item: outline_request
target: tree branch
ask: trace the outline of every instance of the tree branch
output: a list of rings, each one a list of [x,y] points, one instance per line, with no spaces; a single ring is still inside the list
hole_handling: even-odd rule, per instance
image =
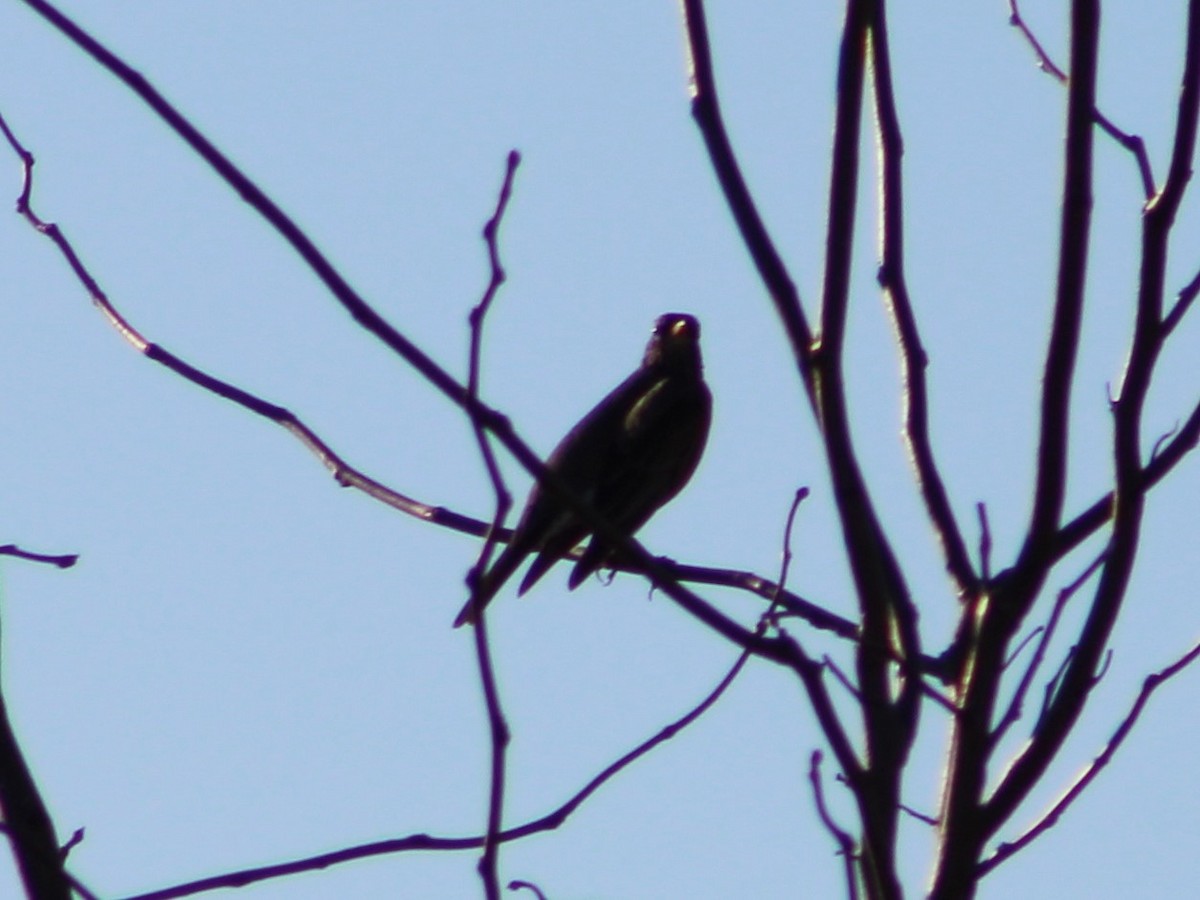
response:
[[[978,591],[978,578],[972,566],[963,535],[955,517],[933,453],[929,431],[929,409],[926,377],[927,355],[922,344],[907,285],[904,263],[903,139],[895,101],[886,23],[882,21],[883,5],[877,6],[880,21],[871,30],[873,96],[875,100],[880,160],[881,263],[878,275],[896,335],[903,371],[904,434],[920,489],[935,533],[941,543],[946,567],[961,598]]]
[[[59,568],[71,568],[77,563],[79,558],[78,554],[65,554],[47,555],[24,550],[14,544],[0,545],[0,555],[6,555],[32,562],[43,563],[53,565]]]
[[[995,578],[987,602],[964,613],[981,620],[969,623],[970,659],[960,693],[962,706],[952,738],[954,749],[947,775],[939,850],[930,900],[950,900],[972,894],[976,868],[987,840],[999,823],[997,818],[983,814],[988,761],[993,748],[991,729],[1009,639],[1031,608],[1052,566],[1051,546],[1057,535],[1066,486],[1070,399],[1082,317],[1091,214],[1093,129],[1100,20],[1099,0],[1074,0],[1071,7],[1071,73],[1068,95],[1059,264],[1053,322],[1044,368],[1035,493],[1026,538],[1014,570],[1001,583]]]
[[[776,638],[757,636],[672,579],[671,573],[629,535],[602,517],[566,485],[516,433],[506,417],[470,397],[466,389],[407,338],[390,326],[354,291],[304,233],[256,185],[206,139],[143,78],[44,0],[24,0],[136,93],[188,143],[199,155],[290,243],[356,321],[391,348],[425,378],[496,437],[537,482],[576,514],[603,540],[621,552],[631,570],[638,571],[700,621],[740,647],[794,669],[803,665],[792,646]],[[142,339],[115,311],[54,226],[30,218],[35,227],[56,242],[91,295],[116,329],[139,351],[210,390],[252,409],[261,402],[248,393],[212,378]],[[283,424],[308,445],[316,436],[298,424],[287,410],[275,406],[260,411]],[[372,494],[375,483],[360,486]],[[342,465],[340,460],[328,459],[326,465]]]
[[[1097,108],[1093,108],[1092,114],[1097,125],[1119,144],[1133,155],[1137,164],[1142,183],[1144,195],[1147,200],[1154,196],[1156,189],[1150,161],[1146,151],[1144,141],[1140,136],[1126,132],[1119,128]],[[1018,7],[1018,0],[1009,0],[1010,24],[1019,30],[1035,54],[1039,68],[1064,85],[1068,83],[1068,76],[1054,62],[1023,18]]]
[[[1076,361],[1084,301],[1092,203],[1093,112],[1095,105],[1099,20],[1099,2],[1075,2],[1072,15],[1072,77],[1069,84],[1059,263],[1053,320],[1044,368],[1035,495],[1027,536],[1018,564],[1032,583],[1025,599],[1026,605],[1046,574],[1045,549],[1056,533],[1066,488],[1070,398]]]
[[[683,0],[682,9],[689,62],[693,115],[708,150],[714,171],[748,251],[773,302],[789,341],[795,363],[812,400],[811,350],[812,336],[796,287],[763,221],[746,183],[723,121],[719,102],[703,0]]]
[[[1054,826],[1069,807],[1095,779],[1112,759],[1139,719],[1152,694],[1167,681],[1182,671],[1200,656],[1200,644],[1196,644],[1178,660],[1161,670],[1146,677],[1133,705],[1101,752],[1041,819],[1013,841],[1000,844],[992,855],[980,863],[977,874],[982,877]]]
[[[821,752],[814,750],[810,758],[809,777],[819,817],[826,829],[833,838],[839,849],[838,853],[843,859],[848,896],[852,900],[858,900],[858,882],[855,869],[856,855],[854,849],[854,843],[848,832],[836,824],[826,805],[820,776]]]
[[[1171,165],[1163,191],[1148,205],[1143,219],[1141,263],[1136,321],[1128,361],[1118,395],[1113,402],[1115,481],[1112,534],[1108,554],[1090,611],[1060,687],[1031,740],[997,788],[987,807],[988,819],[996,826],[1007,818],[1042,776],[1086,704],[1111,631],[1121,610],[1138,548],[1145,496],[1141,449],[1142,413],[1162,341],[1161,324],[1169,237],[1190,171],[1200,119],[1200,0],[1189,0],[1184,72]]]
[[[485,616],[481,608],[474,623],[473,635],[479,672],[488,718],[491,747],[490,786],[485,840],[478,867],[487,900],[500,900],[500,883],[498,869],[506,775],[506,757],[511,735],[502,707],[488,637]],[[494,212],[485,225],[483,235],[489,256],[490,278],[483,296],[470,315],[470,335],[468,394],[474,401],[479,399],[480,361],[485,318],[505,277],[498,246],[498,231],[511,195],[512,184],[521,156],[513,150],[508,156],[505,174]],[[496,511],[475,572],[483,573],[495,543],[495,534],[511,506],[511,495],[505,487],[500,469],[481,421],[472,415],[472,427],[496,495]]]

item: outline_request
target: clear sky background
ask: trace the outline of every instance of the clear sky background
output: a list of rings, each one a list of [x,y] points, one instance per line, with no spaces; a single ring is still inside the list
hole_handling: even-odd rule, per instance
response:
[[[0,219],[0,542],[83,556],[69,572],[5,559],[0,570],[4,690],[60,835],[87,828],[69,866],[93,891],[112,897],[413,832],[476,835],[485,823],[488,741],[470,633],[450,629],[478,543],[341,489],[285,432],[141,359],[101,320],[53,247],[11,214]],[[654,316],[667,310],[697,314],[716,408],[709,450],[690,488],[641,533],[653,553],[775,576],[791,492],[811,487],[795,528],[791,587],[848,616],[854,608],[813,423],[772,310],[728,215],[689,112],[679,13],[672,2],[145,3],[71,2],[65,9],[151,80],[300,223],[376,309],[452,371],[465,374],[468,313],[488,279],[481,232],[512,147],[525,156],[501,239],[509,279],[489,320],[484,393],[543,452],[638,360]],[[293,410],[351,463],[405,494],[486,517],[492,495],[464,417],[345,315],[284,243],[127,91],[17,1],[0,4],[0,110],[37,158],[36,209],[62,226],[115,303],[147,335],[207,371]],[[929,354],[934,445],[968,534],[977,500],[989,504],[997,569],[1011,560],[1029,507],[1039,374],[1053,294],[1065,91],[1042,72],[1008,19],[1005,2],[892,4],[893,54],[906,143],[908,276]],[[562,898],[840,897],[841,866],[813,808],[806,763],[822,742],[794,676],[754,662],[707,717],[610,783],[558,831],[505,847],[501,872]],[[558,570],[526,597],[501,596],[489,621],[512,731],[507,825],[549,812],[610,762],[702,699],[737,653],[632,576],[568,593]],[[811,312],[819,291],[840,3],[722,3],[709,11],[726,117],[749,180]],[[1195,885],[1199,669],[1163,688],[1113,765],[1053,831],[984,880],[982,898],[1173,896]],[[1106,675],[1076,735],[1019,821],[1028,823],[1102,746],[1147,673],[1175,659],[1200,632],[1194,552],[1200,460],[1189,461],[1152,496],[1139,566]],[[899,442],[898,362],[875,283],[874,170],[865,155],[849,357],[855,432],[874,494],[895,534],[932,649],[946,640],[956,611]],[[1093,502],[1110,478],[1106,388],[1118,375],[1133,308],[1141,187],[1131,156],[1099,135],[1095,235],[1074,421],[1068,512]],[[1157,176],[1164,174],[1181,64],[1183,2],[1107,5],[1099,86],[1102,107],[1120,126],[1145,136]],[[246,898],[477,897],[475,853],[400,854],[241,890]],[[1172,338],[1147,413],[1147,446],[1195,405],[1196,319]],[[946,718],[927,710],[905,802],[934,814]],[[1191,197],[1173,245],[1172,291],[1200,268],[1200,216]],[[919,896],[932,860],[929,829],[911,820],[904,828],[905,881]],[[1029,3],[1028,16],[1053,56],[1065,62],[1066,3]],[[726,590],[703,593],[748,624],[762,603]],[[21,171],[5,150],[0,195],[16,200]],[[826,793],[845,824],[851,807],[826,763]],[[1060,567],[1052,590],[1076,577],[1096,546]],[[829,638],[792,628],[811,653],[834,652]],[[16,896],[17,880],[2,863],[0,896]],[[506,463],[518,495],[529,478]]]

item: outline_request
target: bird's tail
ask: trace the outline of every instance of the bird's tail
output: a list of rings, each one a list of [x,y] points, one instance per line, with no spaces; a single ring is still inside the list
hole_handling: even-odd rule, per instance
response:
[[[468,624],[474,624],[483,608],[493,599],[507,580],[519,566],[529,551],[510,543],[503,551],[492,566],[479,578],[474,590],[454,621],[455,628]]]

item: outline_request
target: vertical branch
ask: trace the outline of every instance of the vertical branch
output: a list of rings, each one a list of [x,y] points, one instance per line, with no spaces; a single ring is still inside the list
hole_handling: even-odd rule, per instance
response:
[[[491,745],[490,788],[486,831],[482,855],[478,867],[488,900],[500,900],[498,864],[506,772],[506,757],[510,734],[502,709],[491,656],[484,610],[479,608],[473,630],[476,653],[488,716]],[[491,274],[485,293],[470,315],[471,338],[469,355],[468,394],[471,400],[478,401],[480,365],[484,320],[499,289],[506,279],[498,248],[498,231],[509,201],[516,170],[521,156],[514,149],[507,158],[505,175],[494,212],[485,225],[483,235],[487,247]],[[497,502],[493,522],[481,551],[480,560],[467,581],[477,582],[476,574],[484,571],[496,538],[496,534],[511,504],[511,496],[505,487],[491,446],[480,418],[472,413],[472,426],[496,493]]]
[[[784,324],[798,366],[821,427],[865,626],[859,655],[871,768],[856,773],[848,746],[838,752],[858,800],[867,835],[869,886],[875,896],[900,896],[893,861],[898,795],[898,772],[911,745],[919,702],[919,678],[905,676],[896,707],[891,698],[891,660],[897,656],[905,666],[920,653],[914,612],[897,563],[873,509],[851,443],[841,370],[841,346],[845,328],[856,204],[860,126],[870,0],[851,0],[848,6],[838,77],[838,101],[820,338],[814,343],[793,285],[763,225],[738,166],[721,119],[703,0],[682,0],[689,54],[694,114],[735,220]],[[815,706],[822,697],[819,666],[805,665],[798,668]],[[900,649],[890,649],[898,634]],[[824,714],[837,723],[831,709]]]
[[[1018,565],[1030,580],[1027,603],[1045,576],[1046,550],[1058,527],[1066,487],[1070,400],[1083,311],[1092,205],[1093,153],[1093,111],[1095,107],[1100,0],[1074,0],[1072,7],[1072,37],[1058,272],[1054,313],[1044,369],[1035,494],[1027,536]]]
[[[1112,534],[1107,559],[1074,655],[1063,676],[1061,686],[1032,740],[1017,760],[989,803],[988,818],[997,825],[1013,811],[1041,777],[1079,716],[1094,685],[1096,671],[1121,608],[1135,560],[1144,508],[1145,491],[1141,447],[1142,415],[1155,364],[1164,339],[1163,316],[1166,266],[1170,234],[1190,173],[1200,119],[1200,0],[1189,0],[1185,63],[1170,170],[1161,193],[1148,204],[1143,218],[1141,263],[1136,320],[1129,356],[1120,390],[1113,404],[1115,481]]]
[[[486,702],[491,740],[490,789],[486,832],[483,853],[477,867],[484,885],[487,900],[500,900],[500,884],[498,874],[498,863],[505,783],[506,755],[510,735],[500,702],[487,634],[486,616],[481,614],[472,629],[482,684]]]
[[[825,802],[820,773],[820,764],[823,756],[819,750],[812,752],[810,759],[809,778],[819,816],[823,824],[838,845],[838,853],[843,859],[844,872],[849,900],[859,900],[858,879],[856,875],[854,846],[850,835],[835,822]]]
[[[903,169],[903,139],[895,101],[884,4],[877,3],[871,27],[871,73],[876,112],[880,163],[881,257],[879,279],[894,327],[903,370],[904,435],[929,517],[943,550],[945,565],[961,598],[977,592],[977,581],[963,535],[954,515],[930,443],[926,375],[927,357],[918,331],[905,276]]]
[[[959,689],[961,711],[955,722],[943,808],[939,849],[930,900],[953,900],[974,895],[976,868],[986,842],[999,824],[995,815],[984,815],[983,795],[992,748],[991,729],[1008,640],[1037,595],[1049,569],[1065,491],[1070,399],[1082,317],[1092,199],[1093,112],[1095,101],[1100,15],[1099,0],[1073,0],[1071,11],[1071,49],[1059,265],[1053,323],[1044,369],[1035,495],[1028,532],[1016,568],[1016,576],[979,608],[965,680]]]
[[[863,622],[863,640],[856,658],[869,759],[861,782],[854,785],[865,832],[863,870],[868,892],[875,897],[900,897],[901,889],[895,869],[895,845],[899,799],[899,775],[910,748],[919,709],[919,678],[902,678],[899,699],[893,700],[892,644],[898,640],[901,658],[912,659],[919,650],[914,610],[901,573],[870,500],[851,439],[842,367],[857,202],[862,106],[869,32],[878,4],[869,0],[851,0],[848,5],[839,54],[825,264],[818,335],[813,354],[814,388],[818,416]]]
[[[512,504],[511,493],[507,490],[491,445],[482,422],[474,410],[478,408],[482,344],[484,320],[499,289],[506,280],[498,249],[498,230],[508,204],[516,171],[520,163],[520,154],[514,149],[508,154],[505,175],[494,212],[484,226],[483,234],[489,257],[490,278],[482,298],[469,314],[470,336],[467,388],[468,398],[474,402],[470,408],[472,425],[480,452],[496,495],[496,508],[477,562],[467,578],[473,601],[479,578],[487,569],[498,534]]]

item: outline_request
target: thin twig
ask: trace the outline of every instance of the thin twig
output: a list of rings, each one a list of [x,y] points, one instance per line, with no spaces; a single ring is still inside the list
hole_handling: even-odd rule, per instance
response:
[[[904,804],[900,804],[900,809],[909,816],[927,825],[934,827],[939,825],[940,821],[937,817],[922,813]]]
[[[977,515],[980,529],[979,546],[980,566],[981,576],[985,583],[991,581],[991,562],[992,540],[986,504],[981,501],[976,504]]]
[[[474,640],[478,665],[488,716],[491,751],[490,787],[485,841],[478,868],[488,900],[500,900],[498,836],[502,828],[507,749],[511,736],[501,704],[489,643],[484,611],[479,609],[475,620]],[[482,298],[470,315],[470,336],[468,394],[474,401],[479,399],[482,339],[486,316],[505,277],[498,246],[498,232],[511,195],[512,183],[521,158],[515,150],[508,154],[505,174],[494,212],[485,225],[483,235],[489,256],[490,278]],[[469,584],[485,570],[496,542],[494,535],[504,521],[512,502],[482,421],[471,415],[472,427],[496,495],[496,507],[492,526],[481,550],[480,559],[468,580]]]
[[[231,872],[132,896],[125,900],[171,900],[220,888],[240,887],[259,882],[379,856],[412,851],[461,851],[483,848],[487,835],[464,837],[438,837],[416,833],[406,837],[363,844],[289,862]],[[514,841],[539,833],[557,829],[608,781],[659,746],[675,737],[707,712],[727,690],[751,656],[743,651],[728,672],[703,700],[678,719],[670,723],[602,770],[568,800],[550,813],[522,825],[500,831],[495,838],[500,843]],[[759,621],[765,625],[766,617]]]
[[[33,562],[50,564],[62,568],[69,568],[75,565],[79,558],[78,554],[69,554],[47,555],[23,550],[14,544],[0,545],[0,555],[5,555]]]
[[[768,621],[772,620],[781,596],[785,590],[793,555],[791,548],[791,539],[796,517],[801,503],[809,496],[810,491],[807,486],[802,486],[795,492],[786,517],[783,532],[781,554],[781,563],[778,581],[776,587],[775,594],[772,598],[770,606],[763,616],[763,620]]]
[[[977,871],[980,877],[986,874],[1055,825],[1067,809],[1095,779],[1108,764],[1131,731],[1144,710],[1152,694],[1167,681],[1182,671],[1200,657],[1200,642],[1172,664],[1146,678],[1133,705],[1101,752],[1067,790],[1046,815],[1015,840],[1000,844],[992,855],[980,863]]]
[[[534,893],[537,900],[547,900],[546,896],[536,884],[527,881],[521,880],[513,880],[507,884],[508,890],[515,891],[523,889],[529,890]]]
[[[856,855],[853,840],[849,834],[834,821],[826,805],[820,774],[822,754],[819,750],[813,750],[810,759],[809,778],[819,816],[822,822],[839,847],[839,855],[842,855],[849,900],[858,900],[858,882],[855,870]]]
[[[1175,437],[1162,446],[1142,470],[1138,486],[1141,492],[1146,493],[1164,479],[1200,442],[1200,403],[1198,403],[1178,431]],[[1056,562],[1071,552],[1112,519],[1114,494],[1110,491],[1061,528],[1051,543],[1051,561]]]
[[[1134,155],[1140,174],[1145,200],[1151,199],[1156,193],[1155,181],[1144,141],[1140,136],[1126,132],[1118,127],[1097,108],[1093,107],[1092,113],[1095,121],[1106,133],[1125,149]],[[1038,67],[1062,84],[1068,83],[1068,75],[1056,65],[1023,18],[1018,7],[1018,0],[1009,0],[1010,24],[1018,29],[1035,54]]]
[[[1157,457],[1167,442],[1177,434],[1180,426],[1178,420],[1168,431],[1160,435],[1156,440],[1150,451],[1149,458],[1152,462]]]
[[[1161,327],[1161,335],[1164,340],[1171,334],[1191,307],[1200,291],[1200,271],[1193,277],[1178,294],[1176,301],[1164,317]]]
[[[487,708],[491,746],[490,786],[486,832],[478,868],[488,900],[499,900],[500,893],[498,865],[506,766],[506,755],[510,734],[502,709],[487,634],[486,616],[481,615],[474,624],[473,631],[480,676]]]
[[[68,857],[72,849],[82,843],[85,837],[85,829],[81,827],[76,829],[68,840],[64,843],[60,849],[60,856],[65,861]]]
[[[1046,627],[1039,625],[1021,640],[1017,647],[1010,652],[1003,662],[1002,667],[1006,669],[1010,668],[1026,647],[1036,639],[1040,635],[1046,631]]]
[[[1059,592],[1046,625],[1040,626],[1041,636],[1034,653],[1022,676],[1003,716],[992,733],[993,745],[998,744],[1006,732],[1022,715],[1024,701],[1035,675],[1044,659],[1048,647],[1055,633],[1063,611],[1068,601],[1076,594],[1103,563],[1107,555],[1106,549],[1094,559],[1077,578]],[[1036,631],[1031,634],[1029,639],[1033,638]]]
[[[853,683],[845,673],[829,655],[825,655],[822,659],[823,665],[831,671],[836,679],[843,687],[857,702],[862,703],[862,693]]]
[[[469,314],[470,340],[467,389],[472,399],[479,400],[479,392],[483,330],[485,318],[498,291],[506,279],[498,248],[498,231],[509,201],[516,170],[520,162],[520,154],[514,149],[508,154],[505,175],[493,214],[484,226],[483,235],[488,253],[490,272],[489,281],[482,298]],[[477,562],[467,580],[473,591],[478,579],[487,568],[504,521],[512,505],[512,496],[506,486],[485,428],[477,418],[472,416],[472,426],[488,475],[496,496],[496,508]]]

